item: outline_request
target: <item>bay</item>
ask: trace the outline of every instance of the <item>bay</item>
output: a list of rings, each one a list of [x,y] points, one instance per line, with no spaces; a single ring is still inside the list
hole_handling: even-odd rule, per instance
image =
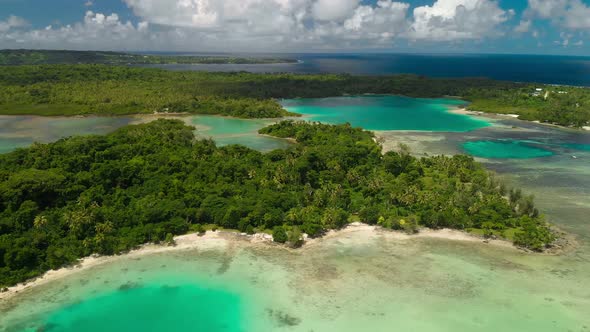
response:
[[[463,132],[485,127],[491,125],[485,120],[451,112],[452,110],[465,105],[464,101],[453,99],[424,99],[385,95],[371,95],[369,96],[358,96],[323,98],[295,99],[283,100],[281,105],[289,111],[305,115],[305,120],[334,124],[350,123],[352,126],[359,127],[369,130],[398,130],[431,131]]]

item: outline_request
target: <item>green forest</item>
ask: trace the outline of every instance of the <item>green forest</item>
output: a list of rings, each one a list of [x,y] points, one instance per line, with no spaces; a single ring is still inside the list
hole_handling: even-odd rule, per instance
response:
[[[370,93],[381,94],[393,94],[429,98],[452,96],[471,102],[467,108],[477,111],[518,114],[521,118],[572,127],[587,126],[590,120],[590,90],[586,88],[507,82],[478,78],[437,79],[414,75],[375,76],[281,74],[221,73],[199,72],[177,72],[135,67],[96,65],[46,65],[42,66],[4,66],[0,72],[0,114],[69,115],[97,114],[102,115],[117,115],[161,112],[174,113],[217,114],[246,118],[274,118],[289,115],[276,100],[283,98],[312,97],[324,97]],[[542,89],[540,95],[535,89]]]
[[[513,239],[517,245],[540,251],[553,241],[553,235],[535,207],[532,198],[517,190],[506,188],[469,156],[415,158],[405,149],[383,154],[372,133],[346,124],[336,126],[286,120],[262,129],[261,133],[278,137],[295,139],[298,143],[288,149],[263,153],[238,145],[217,147],[213,140],[195,140],[194,129],[177,120],[160,120],[146,124],[127,126],[105,136],[70,137],[48,144],[35,144],[0,156],[0,285],[7,286],[39,275],[48,270],[74,263],[79,258],[93,254],[114,254],[124,252],[148,242],[171,242],[173,235],[202,230],[212,225],[246,232],[273,231],[275,241],[300,245],[302,231],[315,238],[330,229],[341,228],[353,220],[414,233],[421,227],[482,230],[486,234],[514,234]]]
[[[284,63],[296,63],[295,59],[277,58],[245,57],[224,56],[220,55],[214,56],[174,55],[138,54],[116,52],[100,51],[45,50],[30,50],[26,49],[12,50],[6,49],[0,51],[0,66],[5,65],[31,65],[54,64],[93,64],[126,65],[167,64],[261,64]]]

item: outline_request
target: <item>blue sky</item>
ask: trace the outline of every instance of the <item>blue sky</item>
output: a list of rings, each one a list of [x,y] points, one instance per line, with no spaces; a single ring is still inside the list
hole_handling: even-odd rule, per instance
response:
[[[508,53],[590,55],[590,0],[319,0],[32,0],[0,0],[0,48],[104,49],[113,50],[263,52],[329,52],[352,51],[381,52]]]

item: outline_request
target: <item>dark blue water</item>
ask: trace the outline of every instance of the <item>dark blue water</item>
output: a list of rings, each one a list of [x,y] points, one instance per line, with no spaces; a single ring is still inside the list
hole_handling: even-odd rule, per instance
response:
[[[246,56],[286,57],[298,59],[302,62],[298,64],[238,65],[155,65],[155,66],[173,70],[224,71],[273,72],[316,73],[348,73],[356,75],[379,75],[409,73],[435,77],[485,77],[499,80],[585,86],[590,86],[590,57],[547,56],[535,55],[477,55],[396,54],[276,54],[254,55],[250,54]]]

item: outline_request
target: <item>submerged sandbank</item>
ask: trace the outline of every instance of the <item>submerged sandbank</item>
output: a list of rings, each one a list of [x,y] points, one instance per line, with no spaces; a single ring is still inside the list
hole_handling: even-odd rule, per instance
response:
[[[358,237],[363,239],[380,236],[384,236],[392,240],[404,241],[418,239],[434,239],[480,243],[487,243],[491,245],[519,250],[511,242],[504,240],[485,240],[480,237],[459,230],[445,229],[438,230],[424,229],[416,234],[409,235],[399,231],[394,231],[371,225],[360,223],[353,223],[343,229],[329,231],[323,237],[313,239],[307,238],[302,249],[293,249],[273,242],[271,234],[259,233],[251,235],[226,231],[209,231],[203,234],[193,233],[174,237],[175,245],[171,246],[152,244],[146,244],[125,254],[113,256],[101,256],[95,255],[81,259],[75,265],[47,272],[41,277],[9,287],[7,291],[0,292],[0,301],[7,300],[23,292],[96,266],[113,262],[123,258],[136,258],[159,253],[174,251],[198,249],[224,249],[235,241],[244,241],[265,246],[273,246],[280,250],[312,250],[321,247],[322,243],[328,239],[342,237]]]

